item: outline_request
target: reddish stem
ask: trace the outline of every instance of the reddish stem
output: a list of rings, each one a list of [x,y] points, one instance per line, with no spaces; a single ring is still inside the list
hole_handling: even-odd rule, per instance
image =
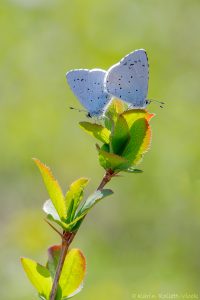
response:
[[[64,232],[62,238],[62,245],[61,252],[58,264],[56,271],[52,288],[50,295],[50,300],[54,300],[56,297],[57,290],[59,281],[64,263],[65,259],[65,258],[67,254],[68,249],[76,233],[74,232]]]
[[[106,184],[110,181],[113,176],[115,175],[113,170],[109,169],[110,170],[107,170],[102,180],[97,189],[98,190],[102,190]]]

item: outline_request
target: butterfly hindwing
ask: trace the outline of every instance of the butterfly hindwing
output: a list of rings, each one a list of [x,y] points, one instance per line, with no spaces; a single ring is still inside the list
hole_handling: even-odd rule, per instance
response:
[[[68,83],[76,97],[78,98],[81,103],[87,110],[91,116],[96,115],[101,115],[105,106],[110,101],[111,97],[105,90],[104,83],[106,71],[99,69],[94,69],[90,70],[84,69],[75,70],[69,71],[66,75]]]
[[[145,50],[141,49],[133,52],[124,57],[121,61],[110,68],[107,72],[105,79],[105,85],[107,92],[116,97],[131,104],[136,108],[144,108],[147,104],[146,100],[148,89],[148,83],[149,71],[147,55]]]

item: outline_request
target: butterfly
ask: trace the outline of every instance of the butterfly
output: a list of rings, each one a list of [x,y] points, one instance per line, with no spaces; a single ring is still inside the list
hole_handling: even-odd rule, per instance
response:
[[[78,69],[69,71],[66,75],[67,81],[71,89],[75,95],[88,112],[87,116],[90,117],[96,116],[100,116],[103,112],[105,107],[110,101],[112,96],[108,94],[105,88],[104,83],[105,79],[106,71],[99,69],[94,69],[90,70],[86,69]]]
[[[105,88],[109,94],[131,104],[132,108],[139,108],[144,109],[149,102],[147,99],[148,88],[149,70],[148,60],[146,52],[143,48],[132,52],[126,56],[118,63],[112,66],[107,72],[105,78]]]
[[[132,52],[127,55],[118,63],[109,68],[107,72],[101,69],[94,69],[90,70],[84,69],[71,70],[66,74],[67,80],[72,90],[82,104],[87,109],[89,117],[102,115],[107,105],[114,96],[130,104],[132,109],[136,109],[138,108],[143,109],[153,100],[147,100],[149,73],[149,68],[147,54],[143,48]],[[156,101],[163,105],[163,102]]]

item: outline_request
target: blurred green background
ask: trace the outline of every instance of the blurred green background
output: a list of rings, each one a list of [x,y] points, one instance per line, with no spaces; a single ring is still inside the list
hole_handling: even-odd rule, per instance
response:
[[[155,104],[149,105],[149,111],[157,114],[152,121],[153,137],[151,150],[145,157],[141,167],[145,173],[136,175],[127,174],[113,180],[109,185],[115,192],[114,196],[103,201],[92,211],[85,221],[73,245],[82,249],[87,257],[87,277],[83,291],[75,298],[85,300],[133,299],[135,293],[200,293],[200,124],[199,120],[200,108],[200,42],[199,38],[200,26],[200,0],[100,0],[1,0],[0,11],[1,42],[0,47],[0,144],[0,182],[1,195],[0,226],[1,230],[0,257],[0,289],[1,299],[12,300],[36,299],[35,291],[29,283],[19,263],[19,257],[23,255],[44,263],[46,259],[46,250],[48,246],[59,242],[59,239],[43,220],[42,205],[47,195],[39,174],[31,158],[36,157],[49,164],[65,190],[70,183],[78,177],[85,176],[91,178],[87,194],[94,190],[103,175],[103,171],[98,164],[94,141],[78,127],[78,122],[85,119],[84,114],[69,110],[68,106],[81,107],[66,84],[65,72],[73,68],[108,68],[134,49],[145,48],[148,52],[150,67],[149,97],[167,102],[165,109],[161,109]]]

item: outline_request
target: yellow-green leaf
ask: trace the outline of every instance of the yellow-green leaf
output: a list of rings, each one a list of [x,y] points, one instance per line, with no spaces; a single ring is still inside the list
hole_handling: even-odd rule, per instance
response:
[[[71,249],[68,253],[65,260],[63,267],[63,268],[59,282],[60,286],[62,290],[62,298],[66,298],[71,296],[70,295],[77,291],[78,289],[81,285],[84,279],[86,271],[86,261],[84,256],[82,252],[78,249]]]
[[[152,114],[145,110],[141,109],[131,109],[133,110],[128,110],[122,113],[122,115],[126,121],[128,125],[129,128],[131,128],[133,124],[133,123],[139,119],[144,118],[149,122],[150,120],[154,115],[155,114]]]
[[[110,131],[106,128],[101,125],[88,122],[79,122],[80,126],[88,133],[99,140],[104,143],[109,143],[110,133]]]
[[[113,115],[118,115],[122,113],[126,110],[127,106],[126,103],[117,98],[113,98],[113,99],[108,106],[106,112],[106,114]]]
[[[50,291],[51,293],[52,283],[52,279],[49,270],[45,267],[30,259],[26,258],[21,258],[21,262],[25,272],[27,276],[32,284],[37,290],[39,295],[45,298],[45,299],[49,299]]]
[[[117,119],[120,113],[121,115],[127,108],[127,107],[126,103],[116,98],[114,98],[110,103],[107,108],[105,114],[106,117],[104,118],[105,126],[110,130],[112,130],[112,128]]]
[[[33,159],[38,167],[40,171],[42,176],[47,190],[50,198],[57,212],[61,219],[65,219],[66,217],[66,210],[64,196],[60,186],[56,179],[54,177],[49,167],[48,167],[37,159]]]
[[[83,197],[83,192],[85,187],[88,183],[89,180],[86,178],[80,178],[71,184],[69,189],[66,195],[65,200],[67,212],[67,219],[68,217],[70,222],[72,220],[77,208]]]

